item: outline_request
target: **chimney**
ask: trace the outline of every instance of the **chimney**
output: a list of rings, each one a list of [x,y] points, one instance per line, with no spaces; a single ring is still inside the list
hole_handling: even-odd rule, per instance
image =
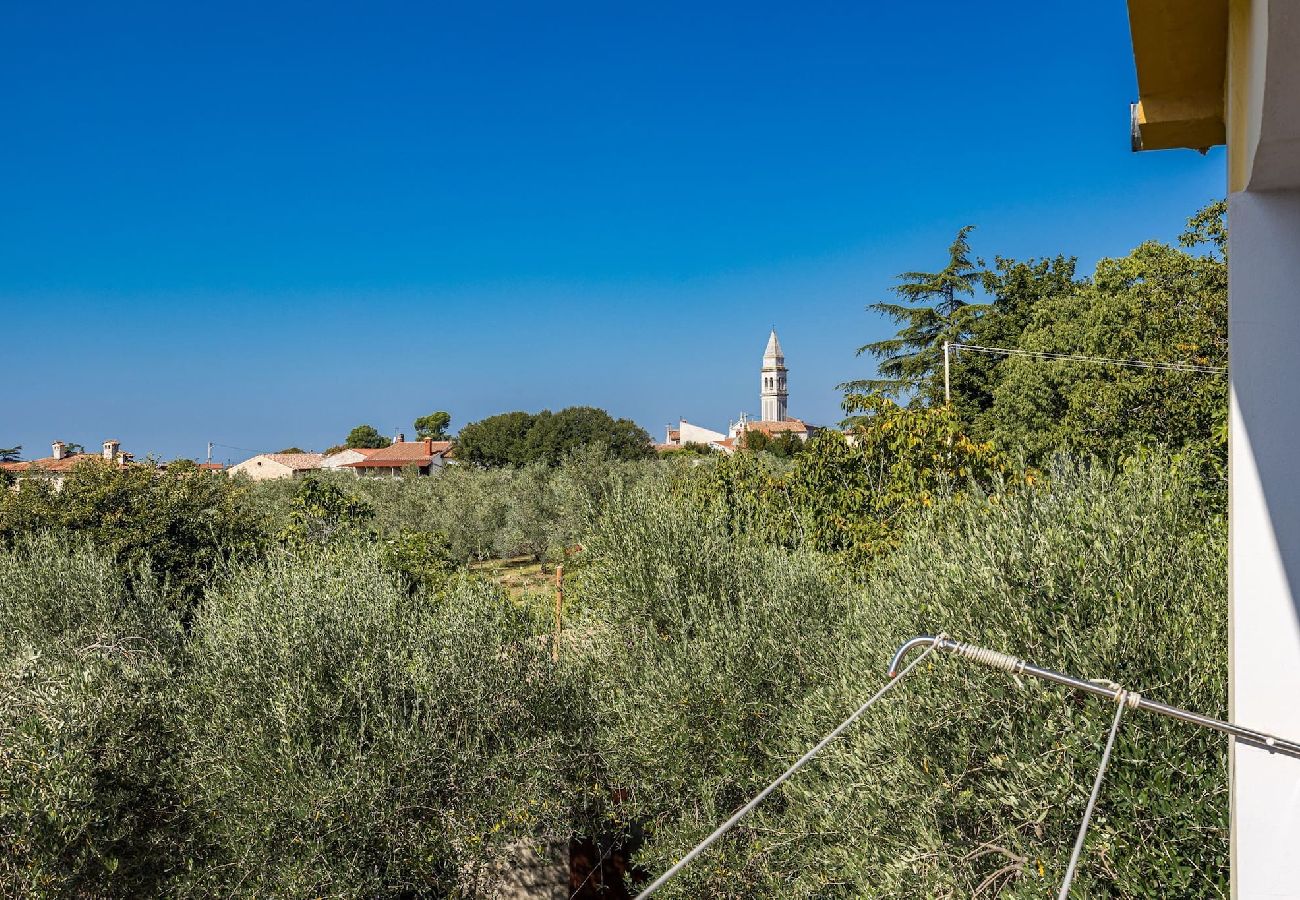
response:
[[[425,454],[432,456],[432,439],[425,439],[424,443],[425,445]]]
[[[111,463],[116,461],[119,453],[120,442],[115,440],[105,440],[102,446],[102,455],[104,460]]]
[[[60,441],[54,441],[52,444],[52,457],[56,460],[60,460],[64,459],[66,455],[64,442]]]

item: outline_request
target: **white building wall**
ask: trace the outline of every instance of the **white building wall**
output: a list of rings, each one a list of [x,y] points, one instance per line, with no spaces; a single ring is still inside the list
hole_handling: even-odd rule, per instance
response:
[[[1236,723],[1290,739],[1300,739],[1300,532],[1300,191],[1240,192],[1229,198],[1231,403],[1230,454],[1230,717]],[[1233,868],[1236,897],[1247,900],[1300,897],[1300,760],[1234,741],[1232,752],[1233,786]]]
[[[233,466],[226,470],[229,475],[242,474],[255,481],[289,478],[293,477],[294,472],[291,468],[273,460],[264,455],[259,455]]]
[[[366,456],[354,449],[346,449],[326,456],[322,461],[321,468],[333,471],[338,471],[356,473],[355,469],[343,468],[353,463],[364,460]]]
[[[727,435],[682,420],[679,426],[680,440],[682,444],[692,443],[707,444],[727,439]]]

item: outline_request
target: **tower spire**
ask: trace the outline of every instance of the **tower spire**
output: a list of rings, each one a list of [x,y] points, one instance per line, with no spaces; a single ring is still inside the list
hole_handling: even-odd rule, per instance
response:
[[[787,403],[788,399],[787,380],[787,369],[784,363],[784,355],[774,326],[770,334],[764,354],[761,372],[761,417],[763,421],[783,421],[787,419]]]

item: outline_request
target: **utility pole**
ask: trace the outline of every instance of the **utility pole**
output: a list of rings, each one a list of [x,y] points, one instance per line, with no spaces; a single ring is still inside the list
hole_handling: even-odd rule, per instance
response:
[[[945,406],[951,405],[950,379],[950,342],[945,340],[943,344],[944,366],[944,378]]]

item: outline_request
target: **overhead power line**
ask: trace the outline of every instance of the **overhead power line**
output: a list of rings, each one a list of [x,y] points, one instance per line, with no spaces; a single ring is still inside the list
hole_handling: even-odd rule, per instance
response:
[[[1024,350],[1025,349],[991,347],[953,342],[948,347],[993,355],[1023,356],[1041,359],[1096,363],[1106,365],[1156,370],[1190,372],[1204,374],[1223,375],[1228,372],[1227,367],[1212,366],[1182,362],[1159,362],[1135,359],[1108,358],[1074,354]]]

